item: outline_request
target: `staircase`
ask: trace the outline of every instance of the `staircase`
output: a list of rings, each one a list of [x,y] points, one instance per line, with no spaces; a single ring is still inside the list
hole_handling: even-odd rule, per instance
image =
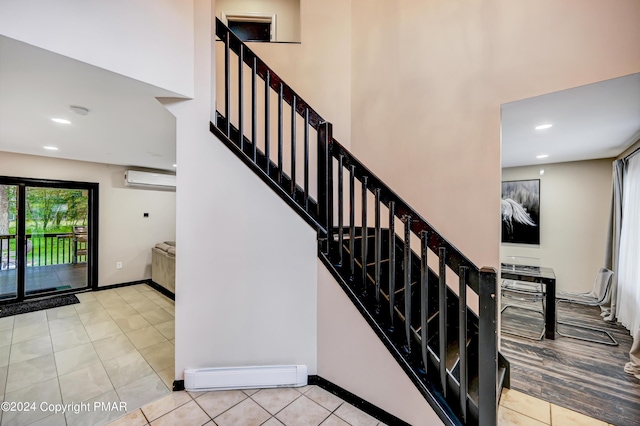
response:
[[[494,268],[478,268],[387,186],[332,137],[332,127],[223,24],[216,18],[217,45],[222,50],[224,71],[216,74],[224,77],[223,97],[215,123],[210,124],[211,131],[224,143],[318,233],[318,256],[412,381],[445,424],[497,425],[497,407],[502,387],[509,385],[509,364],[497,351],[497,274]],[[467,305],[468,290],[477,293],[479,300],[478,316]]]

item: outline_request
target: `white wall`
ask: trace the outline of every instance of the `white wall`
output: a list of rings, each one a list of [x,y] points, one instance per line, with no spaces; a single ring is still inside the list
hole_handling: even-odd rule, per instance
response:
[[[556,275],[558,289],[567,291],[582,292],[590,290],[597,271],[604,266],[606,238],[610,210],[612,177],[612,159],[547,164],[536,166],[506,168],[502,170],[502,181],[517,180],[540,179],[540,245],[534,245],[503,243],[501,247],[501,256],[523,256],[540,258],[541,265],[552,267]],[[544,176],[539,176],[540,169],[544,169]]]
[[[401,368],[323,264],[318,259],[318,375],[330,381],[414,426],[443,424],[439,418]]]
[[[175,240],[175,203],[176,197],[174,192],[128,188],[124,186],[124,175],[125,167],[120,166],[0,152],[0,173],[5,176],[91,182],[99,183],[99,249],[98,265],[99,269],[98,286],[123,283],[151,278],[151,248],[158,242]],[[123,262],[123,269],[116,269],[116,262]],[[145,212],[150,213],[148,218],[142,217]]]
[[[192,41],[193,27],[193,0],[120,0],[98,1],[72,0],[3,0],[0,4],[0,33],[7,36],[162,88],[181,96],[193,96],[193,45]]]
[[[308,365],[310,374],[316,374],[316,285],[317,277],[315,232],[305,223],[251,171],[208,131],[211,106],[211,21],[214,11],[210,0],[195,0],[196,96],[193,101],[180,101],[167,106],[177,119],[177,155],[180,166],[177,196],[177,245],[181,248],[177,263],[176,302],[176,378],[182,378],[184,368],[302,363]],[[205,169],[209,178],[202,179]]]
[[[276,29],[277,27],[276,41],[281,42],[300,42],[301,38],[300,31],[300,0],[218,0],[216,3],[216,16],[222,20],[222,11],[226,14],[238,12],[247,13],[259,13],[271,15],[276,14]]]

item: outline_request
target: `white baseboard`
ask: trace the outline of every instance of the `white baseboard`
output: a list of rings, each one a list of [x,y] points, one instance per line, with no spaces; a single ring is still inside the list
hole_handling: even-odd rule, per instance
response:
[[[307,365],[282,365],[280,366],[262,366],[215,368],[185,369],[184,374],[184,386],[187,391],[224,390],[235,389],[287,387],[303,386],[307,384]]]

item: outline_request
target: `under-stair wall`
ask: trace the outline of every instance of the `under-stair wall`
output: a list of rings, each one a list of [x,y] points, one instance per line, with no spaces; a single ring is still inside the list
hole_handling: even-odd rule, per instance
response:
[[[166,106],[176,116],[177,130],[178,186],[177,193],[177,235],[176,320],[175,379],[182,380],[184,368],[217,367],[299,363],[308,365],[310,375],[316,372],[316,282],[317,278],[315,233],[226,148],[209,130],[212,80],[211,56],[213,45],[211,1],[197,0],[195,13],[196,41],[196,99],[167,102]]]
[[[434,426],[443,423],[394,359],[346,295],[338,283],[322,263],[318,260],[318,375],[336,384],[413,426]]]

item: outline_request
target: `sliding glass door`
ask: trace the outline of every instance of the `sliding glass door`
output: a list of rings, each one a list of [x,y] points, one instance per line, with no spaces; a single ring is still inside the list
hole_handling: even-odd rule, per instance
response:
[[[4,185],[0,184],[0,300],[7,299],[15,299],[17,295],[17,286],[18,280],[16,256],[17,238],[17,205],[18,187],[15,185]]]
[[[97,184],[78,182],[69,182],[12,178],[0,178],[0,184],[5,190],[0,193],[0,218],[6,225],[0,231],[0,242],[2,246],[2,268],[0,272],[0,301],[18,300],[52,294],[78,291],[96,285],[97,277],[96,259],[97,253]],[[6,222],[5,217],[14,219]]]

